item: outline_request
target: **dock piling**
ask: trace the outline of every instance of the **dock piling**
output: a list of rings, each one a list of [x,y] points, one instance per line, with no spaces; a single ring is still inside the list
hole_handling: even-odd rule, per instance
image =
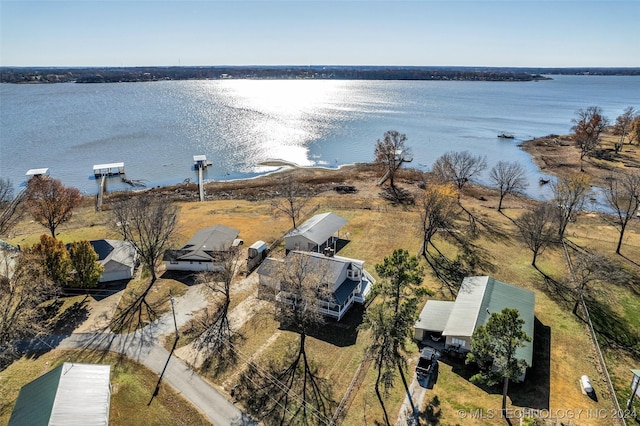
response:
[[[204,195],[203,178],[203,170],[207,168],[208,166],[212,165],[212,162],[207,160],[205,155],[194,155],[193,158],[194,162],[194,166],[198,171],[198,179],[199,197],[201,202],[204,201],[205,193]]]

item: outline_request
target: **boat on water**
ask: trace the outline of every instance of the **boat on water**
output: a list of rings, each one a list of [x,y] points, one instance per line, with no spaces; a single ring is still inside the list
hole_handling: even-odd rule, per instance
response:
[[[509,139],[514,139],[514,135],[509,133],[503,132],[502,132],[497,135],[498,138]]]

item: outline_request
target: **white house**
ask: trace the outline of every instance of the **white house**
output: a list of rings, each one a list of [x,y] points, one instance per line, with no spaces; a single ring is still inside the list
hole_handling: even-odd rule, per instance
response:
[[[324,283],[330,289],[330,297],[325,299],[317,299],[320,306],[320,312],[337,320],[341,319],[354,303],[364,304],[366,297],[370,293],[375,280],[364,268],[364,261],[331,255],[332,251],[327,251],[328,255],[312,252],[290,251],[285,259],[267,258],[258,269],[259,284],[275,290],[276,300],[292,302],[291,295],[282,289],[281,282],[281,266],[291,269],[297,260],[295,256],[306,256],[310,266],[317,271],[321,271]]]
[[[99,282],[106,282],[132,279],[137,263],[137,253],[134,247],[131,243],[120,240],[106,240],[95,240],[89,242],[98,256],[98,261],[104,268],[101,276]]]
[[[335,235],[347,222],[347,220],[333,213],[329,212],[316,215],[306,221],[297,228],[286,234],[284,238],[286,250],[314,251],[320,253],[327,247],[331,247],[337,239]]]
[[[527,362],[531,367],[533,356],[534,316],[535,294],[530,291],[507,284],[488,276],[465,277],[462,283],[455,301],[445,301],[431,300],[427,301],[414,327],[414,339],[421,341],[425,341],[445,339],[444,344],[445,348],[449,348],[463,352],[470,351],[473,332],[477,327],[486,323],[492,313],[499,313],[505,308],[517,309],[521,318],[525,321],[523,331],[533,339],[517,350],[516,355]],[[521,380],[525,380],[523,371]]]
[[[163,258],[165,262],[167,270],[188,271],[216,271],[222,268],[220,261],[222,255],[238,245],[242,244],[242,240],[237,239],[239,231],[235,229],[219,224],[213,226],[201,229],[183,246],[177,250],[171,249],[165,251]]]
[[[109,416],[111,389],[110,384],[110,365],[84,364],[66,362],[22,387],[14,406],[8,425],[59,425],[106,426],[109,422]]]

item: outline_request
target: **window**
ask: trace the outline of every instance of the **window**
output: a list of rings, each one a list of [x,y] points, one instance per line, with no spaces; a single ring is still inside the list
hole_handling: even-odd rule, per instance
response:
[[[453,338],[451,339],[452,345],[456,345],[460,347],[465,347],[466,341],[461,339],[455,338]]]

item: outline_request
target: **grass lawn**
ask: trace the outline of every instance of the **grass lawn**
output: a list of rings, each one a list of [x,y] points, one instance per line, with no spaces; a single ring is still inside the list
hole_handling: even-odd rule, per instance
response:
[[[72,351],[54,350],[38,356],[24,357],[16,361],[0,373],[0,424],[8,424],[12,409],[21,387],[64,362],[111,364],[111,382],[112,388],[109,421],[111,425],[207,425],[211,423],[169,386],[162,383],[158,394],[148,406],[149,402],[157,382],[157,375],[143,366],[116,354],[91,351]]]
[[[570,312],[574,302],[557,288],[567,283],[568,271],[561,247],[551,247],[538,258],[538,271],[530,265],[532,254],[521,241],[512,219],[523,213],[532,201],[522,197],[507,197],[503,214],[497,213],[497,194],[482,188],[474,188],[462,197],[462,203],[478,220],[478,233],[474,241],[474,274],[492,276],[502,281],[534,291],[536,295],[536,331],[535,362],[525,383],[511,385],[508,404],[512,408],[526,407],[560,413],[564,410],[610,410],[612,406],[596,357],[596,353],[585,323]],[[374,266],[399,247],[416,254],[420,246],[419,214],[413,205],[392,205],[378,197],[374,175],[364,173],[345,181],[358,187],[359,193],[346,195],[327,190],[315,196],[307,206],[316,213],[331,211],[349,220],[339,235],[350,241],[338,255],[365,260],[365,268],[375,276]],[[240,230],[240,236],[248,244],[261,239],[270,244],[290,228],[289,218],[282,216],[274,217],[269,198],[250,201],[225,199],[203,202],[179,202],[179,232],[175,245],[183,244],[200,228],[220,223]],[[423,411],[442,424],[491,424],[490,419],[461,419],[458,412],[482,409],[499,413],[502,389],[477,387],[468,381],[474,370],[460,362],[442,361],[436,386],[426,392]],[[325,330],[307,339],[307,351],[320,373],[332,383],[333,399],[339,403],[363,358],[368,341],[368,333],[328,325]],[[237,370],[252,356],[254,362],[265,367],[270,360],[281,358],[289,346],[297,342],[297,334],[279,328],[270,308],[256,313],[240,330],[242,337],[235,345],[241,357]],[[614,313],[624,327],[621,331],[636,339],[640,332],[639,289],[599,285],[592,288],[591,297],[604,307],[601,312]],[[569,226],[566,234],[577,244],[610,254],[615,250],[617,231],[597,214],[583,214]],[[373,387],[377,371],[369,366],[343,417],[343,424],[373,424],[384,421]],[[618,342],[607,342],[605,353],[619,400],[627,398],[630,380],[629,369],[640,366],[640,357],[620,348]],[[61,235],[88,235],[108,222],[103,213],[88,212],[90,219],[81,220],[79,212],[65,227]],[[640,233],[636,224],[627,231],[622,257],[614,257],[632,271],[639,269],[632,263],[640,260]],[[168,311],[168,287],[177,295],[188,288],[182,282],[163,279],[158,282],[150,298],[158,312]],[[399,377],[386,400],[386,407],[393,423],[406,396]],[[433,291],[432,299],[453,299],[452,291],[438,280],[427,266],[423,285]],[[237,371],[232,369],[215,373],[204,368],[201,373],[218,386],[229,391],[233,386]],[[460,249],[439,233],[433,241],[448,258],[455,258]],[[598,395],[597,402],[582,394],[578,380],[583,373],[590,377]],[[417,193],[418,187],[401,177],[397,185]],[[22,230],[11,242],[29,241],[32,236]],[[580,418],[579,424],[603,424],[601,418]],[[410,354],[410,378],[418,352],[414,344]],[[232,302],[234,306],[250,293],[239,293]],[[456,226],[465,230],[468,223],[463,216]],[[323,184],[335,178],[333,171],[323,178]],[[145,282],[132,282],[128,291],[138,288]],[[42,232],[28,223],[25,229],[33,229]],[[215,195],[215,186],[206,191]]]

